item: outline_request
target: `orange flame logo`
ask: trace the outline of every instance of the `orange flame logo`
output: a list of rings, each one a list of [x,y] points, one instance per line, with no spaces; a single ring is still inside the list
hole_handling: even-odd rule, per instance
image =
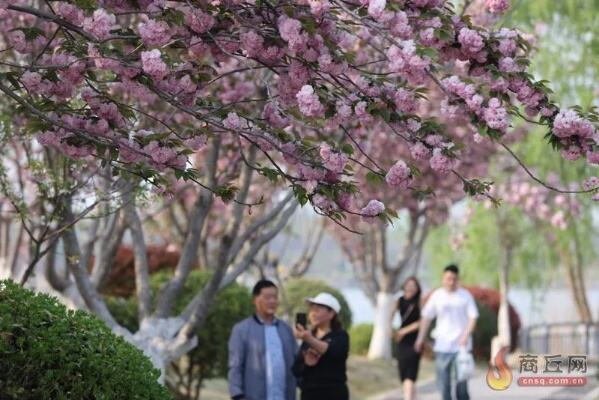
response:
[[[491,365],[489,367],[486,378],[487,383],[490,388],[497,391],[502,391],[507,389],[511,385],[512,381],[512,373],[504,360],[504,356],[508,350],[508,347],[502,347],[498,352],[495,357],[495,366]]]

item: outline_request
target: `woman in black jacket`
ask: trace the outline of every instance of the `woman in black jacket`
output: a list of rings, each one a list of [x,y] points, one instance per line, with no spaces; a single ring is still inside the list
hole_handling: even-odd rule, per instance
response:
[[[298,383],[301,390],[301,400],[349,400],[349,392],[347,387],[346,364],[349,352],[349,335],[342,329],[338,314],[341,308],[339,303],[335,297],[328,293],[321,293],[317,296],[306,300],[309,306],[308,316],[312,329],[308,330],[298,324],[295,329],[295,335],[302,343],[293,370],[298,379]]]
[[[414,346],[418,333],[420,318],[420,309],[421,287],[416,277],[409,277],[403,284],[404,295],[398,300],[397,309],[401,317],[401,326],[394,336],[397,343],[398,365],[400,379],[403,384],[403,391],[404,399],[409,400],[415,400],[415,384],[418,374],[420,359],[420,354],[415,351]]]

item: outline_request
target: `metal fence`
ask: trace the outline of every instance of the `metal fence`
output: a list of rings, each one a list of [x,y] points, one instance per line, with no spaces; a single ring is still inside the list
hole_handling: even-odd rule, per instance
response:
[[[589,323],[557,323],[553,324],[534,325],[522,329],[520,336],[520,346],[523,352],[534,354],[586,355],[591,360],[599,361],[599,324]]]

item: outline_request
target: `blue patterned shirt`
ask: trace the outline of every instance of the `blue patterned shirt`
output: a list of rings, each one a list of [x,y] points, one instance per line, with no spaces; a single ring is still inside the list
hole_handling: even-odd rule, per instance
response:
[[[266,357],[267,400],[285,400],[285,393],[286,369],[282,343],[280,339],[275,321],[273,324],[264,324]]]

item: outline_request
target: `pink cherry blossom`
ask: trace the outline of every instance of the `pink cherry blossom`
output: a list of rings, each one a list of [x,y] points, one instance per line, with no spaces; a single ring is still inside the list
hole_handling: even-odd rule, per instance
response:
[[[83,11],[74,5],[62,1],[55,3],[56,14],[60,16],[66,20],[76,25],[81,25],[83,22],[85,17]]]
[[[488,9],[491,13],[499,14],[503,14],[504,13],[509,9],[510,5],[510,1],[508,0],[485,0],[486,5]]]
[[[372,17],[376,19],[380,19],[382,16],[386,6],[386,0],[370,0],[369,3],[368,10],[368,14],[372,16]]]
[[[588,121],[579,116],[577,112],[573,110],[561,110],[555,118],[553,126],[553,134],[561,138],[566,138],[572,136],[580,136],[586,138],[590,137],[594,134],[595,130],[592,124]]]
[[[551,217],[550,221],[551,225],[552,225],[561,230],[565,230],[567,228],[567,224],[564,213],[563,211],[559,210]]]
[[[469,29],[464,27],[459,31],[458,39],[461,45],[463,50],[467,53],[472,54],[476,53],[483,49],[484,45],[484,40],[482,36],[475,30]]]
[[[310,7],[311,13],[315,16],[319,18],[326,14],[330,10],[331,6],[330,2],[327,0],[309,0]]]
[[[290,124],[289,118],[283,116],[277,109],[274,103],[270,102],[265,105],[262,115],[262,118],[266,119],[270,125],[276,128],[284,128]]]
[[[370,217],[374,217],[380,214],[385,211],[385,205],[381,202],[377,200],[370,200],[366,206],[361,209],[361,213],[363,216]]]
[[[415,98],[413,93],[401,87],[395,94],[394,99],[396,105],[399,110],[404,113],[412,113],[416,110],[416,105]]]
[[[207,137],[204,135],[197,135],[193,137],[185,140],[184,142],[186,146],[195,151],[196,151],[202,148],[206,145],[207,141]]]
[[[238,130],[242,128],[243,120],[243,119],[239,117],[236,113],[232,112],[228,114],[228,115],[223,121],[223,125],[228,129],[234,130]]]
[[[509,125],[508,115],[506,110],[501,105],[500,101],[496,98],[490,99],[488,107],[484,111],[483,116],[487,124],[490,128],[495,129],[502,131],[505,131]]]
[[[312,204],[323,211],[327,212],[332,210],[336,208],[336,204],[326,197],[320,194],[315,194],[312,198]]]
[[[157,21],[151,19],[146,22],[139,25],[139,32],[142,39],[145,45],[150,46],[161,46],[169,42],[171,38],[170,31],[168,24],[163,21]]]
[[[588,152],[587,153],[587,159],[589,163],[594,164],[599,164],[599,151],[590,151]]]
[[[161,53],[159,49],[154,49],[150,51],[146,51],[141,53],[141,58],[143,71],[154,79],[159,81],[163,79],[167,75],[168,71],[168,67],[161,58]]]
[[[387,56],[389,60],[389,69],[394,72],[406,78],[410,84],[422,84],[425,80],[430,61],[428,58],[424,58],[416,54],[416,49],[413,41],[403,41],[401,48],[395,45],[391,46],[387,52]]]
[[[249,31],[240,35],[241,45],[242,48],[248,57],[256,57],[260,56],[263,50],[264,39],[254,31]]]
[[[445,173],[449,172],[455,165],[455,160],[443,154],[438,148],[433,151],[433,155],[430,159],[430,165],[433,170],[438,172]]]
[[[201,34],[206,32],[213,28],[216,22],[213,16],[202,11],[203,10],[195,9],[190,12],[185,13],[185,23],[196,33]]]
[[[586,192],[587,191],[599,188],[599,178],[594,176],[589,178],[583,182],[583,188]]]
[[[324,113],[324,108],[320,101],[318,96],[311,85],[304,85],[301,89],[296,95],[296,97],[300,111],[305,115],[311,117],[321,117]]]
[[[345,154],[339,153],[332,150],[330,146],[326,143],[322,143],[320,146],[320,155],[323,160],[325,167],[329,170],[336,173],[342,173],[347,162],[348,158]]]
[[[388,185],[398,187],[401,189],[406,189],[411,181],[411,171],[407,164],[403,161],[399,160],[390,168],[385,178]]]
[[[420,142],[416,142],[416,143],[410,146],[410,152],[412,156],[415,160],[424,160],[429,158],[431,154],[431,152],[424,144]]]
[[[570,161],[574,161],[579,159],[582,155],[582,151],[580,147],[575,145],[572,145],[567,148],[562,150],[561,151],[561,155],[566,159]]]
[[[116,18],[113,14],[109,14],[103,9],[97,9],[93,14],[93,16],[85,18],[83,24],[83,29],[89,32],[93,35],[100,40],[104,40],[110,36],[110,30],[113,29],[116,22]]]

